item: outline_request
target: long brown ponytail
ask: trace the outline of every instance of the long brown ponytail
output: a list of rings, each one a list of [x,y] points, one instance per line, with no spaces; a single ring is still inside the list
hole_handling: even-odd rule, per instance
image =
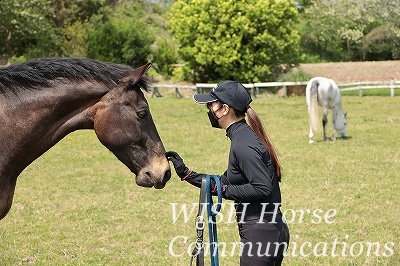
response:
[[[274,147],[267,134],[264,128],[262,123],[257,114],[250,106],[247,110],[247,112],[249,124],[252,129],[259,138],[263,143],[269,153],[271,157],[272,162],[276,170],[277,177],[279,182],[281,181],[281,172],[282,168],[278,159],[278,157]]]

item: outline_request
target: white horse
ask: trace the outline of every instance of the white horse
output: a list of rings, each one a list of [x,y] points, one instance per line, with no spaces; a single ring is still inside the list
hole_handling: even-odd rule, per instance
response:
[[[327,140],[326,130],[326,126],[328,122],[328,110],[332,108],[332,140],[336,140],[334,130],[335,128],[340,138],[347,138],[346,127],[346,113],[343,112],[340,92],[338,86],[333,80],[322,77],[314,77],[307,83],[306,92],[306,99],[308,107],[310,129],[309,134],[309,142],[313,144],[313,131],[318,130],[318,103],[323,109],[323,116],[322,121],[324,133],[324,140]]]

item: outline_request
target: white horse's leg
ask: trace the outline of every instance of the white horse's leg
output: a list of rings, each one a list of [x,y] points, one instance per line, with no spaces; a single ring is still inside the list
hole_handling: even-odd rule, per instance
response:
[[[309,143],[314,143],[313,137],[313,133],[312,128],[310,125],[309,138]]]
[[[324,140],[327,140],[326,127],[326,126],[328,122],[328,109],[327,107],[323,107],[323,116],[322,120],[323,128]]]
[[[331,133],[332,137],[332,141],[335,141],[336,139],[335,135],[334,120],[334,114],[335,110],[333,107],[332,112],[332,131]]]

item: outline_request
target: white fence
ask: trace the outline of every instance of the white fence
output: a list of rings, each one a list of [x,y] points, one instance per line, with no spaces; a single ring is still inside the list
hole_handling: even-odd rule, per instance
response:
[[[153,90],[152,91],[152,96],[153,98],[157,97],[161,97],[161,95],[159,91],[159,88],[171,88],[175,89],[175,96],[179,98],[182,97],[181,93],[178,91],[181,89],[187,89],[196,90],[196,86],[192,85],[180,85],[162,84],[153,84],[152,86]]]
[[[390,90],[390,96],[393,97],[395,96],[395,89],[400,89],[400,81],[393,79],[388,81],[369,81],[346,83],[337,83],[341,91],[359,91],[359,96],[362,97],[363,95],[363,90],[378,89],[386,89]],[[198,93],[203,93],[208,91],[217,85],[216,84],[210,83],[196,83],[196,85],[187,85],[153,84],[153,90],[152,97],[161,97],[159,90],[159,88],[175,88],[175,97],[182,97],[182,96],[179,90],[184,89],[189,89],[197,92]],[[251,93],[255,98],[259,93],[261,89],[265,89],[269,90],[279,88],[284,88],[285,90],[286,96],[288,96],[286,92],[288,87],[299,86],[304,86],[304,91],[307,84],[307,80],[303,82],[267,82],[257,83],[243,84]]]
[[[361,98],[363,94],[363,90],[376,89],[389,89],[390,91],[390,96],[393,97],[395,96],[395,89],[399,89],[400,87],[400,81],[398,81],[394,79],[393,79],[389,81],[373,81],[369,82],[369,81],[360,82],[346,83],[338,84],[339,88],[340,86],[340,91],[350,91],[357,90],[359,91],[359,95]]]

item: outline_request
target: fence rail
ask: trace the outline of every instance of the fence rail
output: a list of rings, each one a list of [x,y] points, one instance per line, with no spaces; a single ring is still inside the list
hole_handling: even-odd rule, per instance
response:
[[[345,83],[338,83],[340,91],[359,91],[359,95],[361,98],[363,94],[363,90],[378,89],[389,89],[391,98],[395,96],[395,89],[400,89],[400,81],[393,79],[392,80],[382,81],[368,81]],[[153,90],[152,97],[161,97],[159,90],[159,88],[171,88],[175,89],[175,97],[183,97],[179,90],[184,89],[188,89],[198,93],[204,93],[209,91],[217,85],[216,83],[197,83],[194,85],[182,85],[160,84],[153,84]],[[304,92],[307,84],[307,80],[302,82],[266,82],[243,84],[245,88],[249,90],[251,94],[256,98],[261,89],[284,88],[287,97],[287,87],[300,86],[304,86]]]
[[[196,90],[196,86],[194,85],[180,85],[162,84],[153,84],[152,86],[153,90],[152,91],[152,96],[153,98],[157,97],[161,97],[161,95],[159,91],[159,88],[171,88],[175,89],[175,96],[179,98],[183,97],[182,96],[178,89],[187,89]]]
[[[361,98],[363,94],[363,90],[378,89],[390,89],[390,96],[393,97],[395,96],[395,89],[400,89],[400,81],[398,81],[394,79],[393,79],[389,81],[365,81],[361,82],[345,83],[338,84],[340,91],[352,91],[357,90],[359,91],[359,95]]]

